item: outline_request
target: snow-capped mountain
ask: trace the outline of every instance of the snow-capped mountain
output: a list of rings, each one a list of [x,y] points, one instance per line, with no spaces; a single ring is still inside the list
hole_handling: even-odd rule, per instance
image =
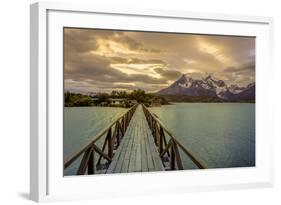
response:
[[[236,85],[233,85],[233,84],[228,87],[228,88],[231,93],[236,94],[241,93],[244,89],[245,91],[245,87],[240,87]]]
[[[198,76],[193,76],[189,74],[184,74],[177,80],[168,87],[161,90],[156,94],[161,95],[178,95],[195,97],[200,96],[211,97],[215,97],[219,98],[223,100],[251,100],[255,99],[255,83],[250,84],[246,87],[240,87],[236,85],[232,85],[228,87],[224,81],[216,79],[210,75]]]
[[[238,100],[244,100],[251,99],[255,99],[255,83],[252,83],[250,84],[241,92],[235,95],[235,99]]]

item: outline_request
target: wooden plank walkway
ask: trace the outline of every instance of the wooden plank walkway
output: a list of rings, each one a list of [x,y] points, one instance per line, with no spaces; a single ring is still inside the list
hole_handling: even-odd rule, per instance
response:
[[[151,131],[146,120],[143,110],[142,106],[139,104],[133,116],[121,143],[116,152],[111,163],[106,172],[107,173],[119,173],[136,172],[159,171],[164,171],[164,168],[152,136]]]

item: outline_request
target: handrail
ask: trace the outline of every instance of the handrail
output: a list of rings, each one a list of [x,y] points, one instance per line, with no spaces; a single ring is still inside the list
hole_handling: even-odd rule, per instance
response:
[[[77,175],[84,174],[88,167],[88,174],[94,174],[96,165],[100,164],[102,158],[106,159],[110,163],[112,159],[113,155],[113,150],[118,147],[122,138],[123,137],[131,119],[138,105],[136,104],[130,108],[126,113],[119,117],[112,123],[108,127],[104,129],[100,132],[89,142],[79,148],[64,161],[64,169],[71,165],[76,159],[84,153],[84,154],[77,172]],[[102,149],[94,144],[103,137],[107,133]],[[95,164],[94,156],[95,152],[100,155],[97,164]],[[104,153],[106,147],[107,145],[108,153]],[[113,129],[114,126],[114,131]]]
[[[178,147],[190,158],[197,167],[201,169],[205,169],[207,167],[198,159],[197,159],[190,149],[189,149],[178,140],[166,127],[154,113],[148,110],[146,106],[142,104],[143,109],[149,126],[152,131],[152,134],[154,138],[156,146],[158,147],[159,152],[161,159],[166,153],[170,159],[170,169],[176,169],[175,163],[176,164],[177,162],[178,169],[183,169],[183,167],[180,155],[178,149]],[[165,134],[166,132],[170,137],[170,139],[167,143],[166,139]]]

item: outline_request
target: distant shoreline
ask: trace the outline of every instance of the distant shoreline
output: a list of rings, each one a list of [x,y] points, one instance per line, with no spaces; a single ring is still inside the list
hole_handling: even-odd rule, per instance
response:
[[[205,96],[194,96],[176,95],[159,95],[160,97],[165,98],[167,102],[171,102],[186,103],[255,103],[255,99],[248,99],[230,100],[225,100],[217,97]]]
[[[219,103],[217,104],[224,103],[231,103],[240,104],[238,103],[245,104],[255,104],[255,102],[244,102],[240,101],[242,102],[238,101],[229,101],[215,102],[194,102],[196,101],[192,102],[181,102],[173,101],[175,102],[170,102],[171,104],[176,103]]]
[[[255,102],[169,102],[169,104],[166,104],[154,106],[148,106],[151,107],[158,107],[171,105],[180,104],[178,103],[184,104],[182,103],[188,104],[192,104],[196,103],[205,104],[209,103],[210,104],[232,104],[230,103],[237,104],[255,104]],[[115,108],[123,108],[127,109],[130,107],[118,106],[107,105],[105,106],[90,105],[88,106],[86,105],[82,106],[64,106],[64,108],[70,108],[87,107],[100,107],[104,108],[108,107]]]
[[[110,94],[104,93],[100,93],[95,96],[86,95],[67,92],[64,95],[64,107],[119,107],[128,108],[132,107],[135,103],[142,103],[148,107],[159,107],[163,105],[169,105],[175,103],[251,103],[255,103],[255,99],[246,99],[226,100],[219,98],[215,96],[198,96],[176,95],[159,95],[151,93],[147,93],[143,90],[138,89],[131,92],[132,93],[114,91]]]

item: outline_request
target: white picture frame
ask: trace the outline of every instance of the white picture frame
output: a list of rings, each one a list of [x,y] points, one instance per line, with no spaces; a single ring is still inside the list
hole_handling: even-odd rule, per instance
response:
[[[272,96],[268,94],[270,87],[270,81],[269,74],[273,72],[272,60],[273,40],[273,18],[267,17],[247,16],[176,11],[166,11],[117,8],[97,8],[94,4],[50,3],[43,2],[31,4],[30,21],[30,101],[30,114],[31,118],[30,137],[30,198],[36,202],[44,201],[65,200],[121,196],[166,193],[242,188],[261,187],[268,187],[273,185],[273,135],[270,122],[273,114],[265,111],[264,107],[269,106]],[[103,176],[95,176],[63,177],[62,170],[62,120],[62,92],[60,92],[63,82],[62,73],[62,41],[61,30],[64,26],[83,27],[92,27],[116,29],[168,31],[214,34],[257,36],[256,67],[256,83],[257,87],[256,108],[256,168],[238,168],[199,170],[163,173],[140,173]],[[190,30],[184,29],[182,25],[190,25]],[[116,186],[106,186],[107,183],[114,183]],[[97,19],[93,25],[92,18]],[[179,183],[184,180],[189,183]]]

